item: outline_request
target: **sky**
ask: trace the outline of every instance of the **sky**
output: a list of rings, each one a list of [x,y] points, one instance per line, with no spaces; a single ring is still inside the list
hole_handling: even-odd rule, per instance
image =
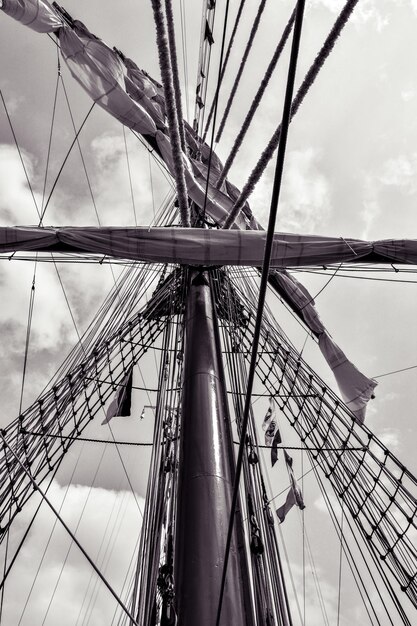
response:
[[[417,76],[415,72],[417,0],[360,0],[352,18],[290,127],[276,230],[368,239],[417,238],[415,202],[417,187]],[[342,269],[321,292],[331,274],[295,273],[314,295],[323,323],[352,361],[367,375],[374,377],[417,364],[417,334],[414,327],[417,296],[414,273],[353,273]],[[0,13],[1,85],[37,201],[42,202],[57,66],[57,49],[48,37],[33,32]],[[53,264],[37,264],[36,293],[22,406],[29,406],[76,342],[78,332],[85,328],[114,282],[108,265],[59,265],[59,273],[71,310],[72,318]],[[91,493],[88,488],[103,450],[88,450],[76,445],[52,489],[57,504],[67,490],[66,518],[73,524],[89,496],[79,533],[91,550],[98,553],[108,511],[123,511],[123,529],[116,530],[124,543],[117,551],[111,575],[121,581],[126,564],[121,553],[131,554],[135,529],[140,528],[140,515],[115,453],[107,449]],[[118,123],[96,107],[80,139],[101,225],[135,225],[122,128]],[[1,392],[0,425],[8,424],[19,412],[27,318],[34,266],[31,262],[0,260]],[[115,45],[156,78],[160,78],[150,2],[127,0],[122,3],[94,0],[84,3],[67,0],[64,7],[110,45]],[[382,378],[367,413],[367,425],[416,473],[415,449],[416,368]],[[292,8],[292,3],[269,1],[224,134],[215,151],[225,160]],[[37,224],[37,216],[4,111],[0,107],[0,225]],[[78,151],[72,152],[45,215],[46,225],[97,225],[97,220]],[[263,104],[230,173],[230,179],[241,188],[280,119],[288,50],[280,61]],[[133,137],[126,134],[138,224],[148,225],[170,188],[158,168]],[[54,520],[45,509],[8,585],[3,623],[8,626],[18,623],[28,588]],[[184,108],[190,122],[193,116],[202,2],[184,2],[184,46],[177,3],[176,14]],[[296,85],[300,83],[342,5],[341,0],[307,0]],[[325,517],[323,503],[309,476],[305,482],[306,518],[318,547],[315,555],[330,616],[335,617],[335,565],[330,564],[323,535],[316,532]],[[67,541],[62,532],[56,528],[21,624],[41,624]],[[73,547],[70,556],[66,587],[61,580],[45,623],[56,624],[57,615],[65,615],[64,626],[77,622],[66,603],[64,588],[70,589],[75,608],[82,599],[82,581],[88,580],[91,571]],[[46,187],[48,191],[74,134],[62,90],[58,96]],[[275,314],[303,356],[332,387],[333,380],[315,344],[282,307]],[[258,6],[254,0],[248,0],[219,99],[222,112]],[[266,226],[274,167],[271,162],[249,202],[258,220]],[[76,125],[80,124],[91,103],[63,66],[62,71]],[[118,437],[150,440],[152,417],[150,413],[142,420],[131,418],[115,424]],[[137,459],[131,450],[122,452],[139,499],[145,494],[147,452]],[[301,580],[299,540],[292,528],[283,527],[297,582]],[[104,592],[92,609],[90,624],[99,624],[113,605]],[[312,582],[308,588],[309,626],[322,623]],[[341,625],[363,619],[357,600],[350,605],[347,595]],[[209,94],[213,93],[221,35],[217,20]],[[270,474],[272,494],[280,492],[284,475],[278,470]],[[12,546],[30,516],[30,508],[18,516]],[[142,373],[150,386],[156,372],[150,360]],[[136,397],[135,410],[138,415],[149,398]],[[184,47],[187,55],[187,82],[184,78]],[[231,2],[231,16],[235,15],[238,1]],[[102,429],[93,426],[94,436],[102,436]],[[337,553],[338,545],[333,539],[331,552]],[[267,403],[259,402],[260,415]]]

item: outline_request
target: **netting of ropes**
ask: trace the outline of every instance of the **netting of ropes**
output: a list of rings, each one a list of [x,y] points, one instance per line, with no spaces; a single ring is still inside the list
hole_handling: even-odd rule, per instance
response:
[[[173,573],[176,515],[177,475],[181,429],[180,409],[184,343],[183,319],[186,290],[185,272],[180,268],[130,264],[91,325],[41,396],[2,432],[0,530],[4,539],[7,529],[39,484],[58,469],[67,451],[123,384],[129,371],[156,342],[160,353],[153,444],[143,525],[137,552],[138,556],[128,593],[128,614],[122,610],[119,623],[126,623],[134,615],[135,623],[166,622],[174,614],[175,592]],[[256,371],[260,381],[298,435],[313,464],[328,481],[350,515],[398,613],[397,618],[410,625],[390,579],[394,580],[417,608],[417,582],[415,537],[417,505],[417,480],[366,426],[358,424],[348,409],[300,357],[267,308],[263,319]],[[266,485],[266,467],[262,467],[258,425],[252,408],[246,437],[240,498],[245,533],[244,545],[250,567],[251,599],[259,623],[284,623],[291,618],[273,512]],[[243,270],[211,270],[210,278],[221,330],[236,438],[240,438],[251,347],[254,333],[259,287],[254,275]],[[178,134],[176,161],[181,162],[180,145],[184,149],[184,130],[179,116],[178,69],[173,64],[173,32],[159,32],[160,66],[165,66],[166,99],[174,105],[169,121],[171,136]],[[202,128],[203,116],[199,117],[208,90],[204,72],[209,70],[215,2],[208,2],[200,59],[201,80],[197,92],[196,129]],[[292,111],[294,115],[357,2],[350,1],[343,10],[298,93]],[[240,210],[279,142],[279,127],[241,194],[235,200],[235,210],[228,225]],[[253,43],[265,2],[261,2],[219,131],[219,139]],[[248,127],[294,23],[291,16],[244,126]],[[189,224],[189,207],[181,167],[176,174],[179,207],[182,223]],[[178,213],[170,198],[158,216],[159,223],[175,223]],[[153,2],[157,25],[162,26],[161,2]],[[216,88],[217,95],[230,56],[226,55]],[[217,183],[220,187],[234,158],[230,157]],[[243,7],[241,2],[229,45],[229,53]],[[143,297],[152,284],[154,291],[150,303],[142,304]],[[381,562],[388,565],[391,578],[382,573]],[[167,14],[172,27],[172,8],[167,1]],[[238,141],[232,151],[238,151]]]

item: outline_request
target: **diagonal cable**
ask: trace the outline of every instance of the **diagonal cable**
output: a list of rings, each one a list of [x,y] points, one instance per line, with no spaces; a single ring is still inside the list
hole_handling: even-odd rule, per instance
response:
[[[290,60],[289,65],[285,98],[281,124],[282,128],[282,136],[278,151],[267,234],[259,295],[259,302],[257,310],[250,363],[247,381],[247,390],[242,420],[240,444],[237,461],[229,523],[219,600],[216,622],[216,626],[220,624],[222,605],[226,579],[227,568],[231,544],[234,523],[235,511],[239,490],[239,485],[245,447],[246,435],[248,424],[257,357],[266,293],[273,240],[285,155],[286,144],[291,111],[291,104],[295,78],[304,12],[305,0],[298,0],[294,28]]]

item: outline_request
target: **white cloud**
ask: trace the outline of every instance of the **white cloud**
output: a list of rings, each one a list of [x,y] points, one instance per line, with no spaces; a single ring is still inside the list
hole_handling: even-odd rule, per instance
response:
[[[400,445],[401,438],[401,434],[399,430],[394,428],[385,428],[378,432],[378,437],[387,448],[394,452],[398,452],[398,449]]]
[[[34,203],[26,177],[16,148],[12,145],[2,144],[0,147],[0,216],[2,225],[16,225],[16,219],[21,224],[31,224],[36,223],[36,211]],[[34,179],[34,174],[36,162],[32,155],[21,149],[22,156],[30,180]],[[35,193],[35,197],[39,205],[39,196]]]
[[[351,22],[359,26],[366,24],[372,23],[375,25],[377,32],[381,32],[389,23],[389,18],[387,14],[383,15],[380,11],[377,0],[362,0],[355,8],[350,19]],[[318,6],[322,6],[334,14],[339,14],[345,5],[345,0],[314,0],[309,5]]]
[[[74,532],[83,508],[87,504],[76,535],[87,552],[102,570],[111,585],[120,593],[127,570],[134,551],[141,525],[141,518],[132,494],[124,491],[116,492],[98,488],[89,488],[72,484],[68,490],[54,482],[49,493],[52,501],[58,507],[65,496],[65,502],[61,514],[68,525]],[[21,625],[41,624],[59,576],[63,562],[70,544],[70,538],[59,522],[55,528],[40,571],[35,581],[36,570],[44,552],[55,518],[51,511],[44,504],[26,543],[13,569],[6,586],[4,614],[4,624],[17,624],[34,579],[35,583]],[[91,578],[92,567],[74,544],[69,554],[48,615],[47,623],[69,626],[76,622],[85,594],[88,600],[96,588],[97,595],[96,600],[91,606],[91,618],[89,622],[93,626],[110,623],[109,616],[115,611],[115,600],[101,582],[96,586],[96,574]],[[32,516],[35,503],[31,502],[17,517],[10,541],[10,555],[14,552],[19,538]],[[86,601],[81,614],[82,619],[89,605]],[[139,497],[139,504],[143,506],[143,499]]]
[[[287,230],[295,232],[315,233],[322,226],[322,222],[329,214],[331,209],[330,202],[330,183],[320,169],[320,161],[318,152],[311,147],[304,150],[295,150],[288,153],[286,161],[286,167],[283,181],[279,215],[280,230]]]
[[[393,158],[387,160],[383,165],[380,180],[383,185],[401,187],[403,191],[409,194],[414,194],[417,189],[416,175],[417,173],[417,153],[415,152],[409,155],[401,154]]]

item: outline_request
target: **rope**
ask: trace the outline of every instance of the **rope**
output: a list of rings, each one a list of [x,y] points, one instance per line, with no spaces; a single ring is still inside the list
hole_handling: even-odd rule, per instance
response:
[[[343,551],[344,533],[343,529],[344,515],[344,504],[342,500],[341,505],[341,512],[340,533],[340,537],[339,560],[338,585],[338,591],[337,614],[337,626],[339,626],[340,622],[341,595],[342,570],[343,558]]]
[[[295,17],[295,8],[286,26],[272,58],[267,69],[240,130],[236,138],[216,186],[220,188],[223,183],[226,179],[227,175],[240,148],[254,116],[262,99],[271,78],[274,70],[285,46],[292,28]]]
[[[216,136],[216,144],[220,141],[235,95],[245,66],[250,52],[259,26],[260,20],[266,4],[266,0],[261,0],[255,19],[253,23],[247,43],[238,70],[227,104]]]
[[[235,475],[231,508],[220,592],[216,622],[216,626],[220,624],[222,604],[226,580],[226,574],[231,544],[235,513],[239,489],[239,484],[242,467],[244,449],[250,409],[251,396],[256,368],[257,356],[268,278],[274,232],[284,161],[287,135],[290,119],[291,105],[303,19],[304,9],[304,0],[298,0],[295,21],[291,54],[288,72],[287,83],[282,120],[283,133],[278,152],[271,203],[270,214],[268,226],[259,297],[247,383],[247,390],[241,427],[240,443]]]
[[[173,82],[172,67],[170,58],[169,47],[161,4],[161,0],[152,0],[152,5],[156,30],[156,35],[160,68],[164,91],[168,123],[169,127],[171,140],[174,171],[176,181],[181,224],[187,227],[191,226],[186,182],[179,126]]]
[[[136,626],[139,626],[138,622],[135,620],[107,580],[102,574],[88,554],[52,504],[44,491],[39,486],[30,473],[22,463],[19,458],[8,444],[4,436],[4,431],[0,429],[0,436],[5,447],[7,447],[35,489],[46,503],[74,542],[82,553],[101,580],[123,610],[124,612]]]
[[[182,50],[183,64],[184,80],[186,97],[185,98],[187,114],[187,120],[190,120],[189,103],[189,95],[188,72],[188,60],[187,41],[186,18],[185,8],[183,0],[180,0],[180,9],[181,31]]]
[[[240,20],[244,5],[246,0],[241,0],[235,20],[233,28],[229,41],[228,47],[226,52],[224,61],[222,65],[219,79],[218,84],[216,88],[215,95],[208,115],[204,132],[202,139],[203,143],[207,135],[215,107],[219,92],[224,76],[237,30]]]
[[[174,92],[181,146],[182,150],[186,155],[186,144],[183,117],[184,117],[183,113],[178,65],[178,61],[175,40],[174,17],[173,15],[172,0],[165,0],[165,7],[167,19],[167,28],[172,74]]]
[[[136,206],[135,201],[133,187],[131,172],[129,155],[128,150],[126,136],[125,128],[123,124],[122,128],[123,130],[123,135],[125,151],[129,182],[130,191],[134,216],[135,225],[137,228],[138,224],[136,210]],[[148,153],[149,162],[150,164],[150,157]],[[154,216],[155,214],[155,208],[154,210]],[[153,189],[152,192],[153,194]]]
[[[12,134],[15,144],[25,175],[28,186],[37,212],[40,218],[40,212],[38,206],[31,183],[28,174],[23,158],[17,138],[7,107],[5,100],[3,96],[2,90],[0,88],[0,95],[5,111],[7,118]]]
[[[77,132],[69,148],[62,164],[58,172],[50,192],[46,203],[40,215],[39,226],[42,226],[43,219],[53,193],[63,170],[66,163],[71,153],[73,147],[78,140],[80,134],[95,105],[95,102],[93,102]]]
[[[88,503],[97,477],[102,464],[106,449],[104,448],[96,468],[93,478],[89,487],[88,493],[81,510],[80,514],[79,514],[77,523],[74,530],[74,535],[78,530],[80,525],[86,508]],[[56,592],[67,562],[73,543],[72,541],[71,541],[61,565],[61,568],[53,590],[46,610],[44,614],[42,622],[42,626],[44,625],[48,616],[49,612],[54,600]]]
[[[376,375],[378,376],[373,376],[373,378],[379,378],[407,371],[417,368],[417,365],[413,365],[413,366],[408,367],[385,373],[386,374]]]
[[[4,572],[3,578],[0,584],[0,589],[4,590],[5,583],[10,572],[23,546],[26,539],[29,534],[34,522],[41,507],[44,500],[41,499],[29,523],[26,528],[23,536],[20,541],[12,558]],[[57,466],[54,471],[46,488],[45,493],[47,493],[50,488],[55,477],[59,467]]]
[[[294,117],[310,88],[313,84],[348,20],[358,1],[359,0],[348,0],[345,6],[339,15],[323,45],[306,75],[293,101],[291,108],[291,119]],[[258,162],[250,175],[239,197],[232,208],[224,227],[230,228],[239,214],[246,201],[253,191],[280,142],[282,129],[280,124],[270,139]]]
[[[223,23],[223,28],[218,75],[214,103],[214,111],[212,131],[211,135],[209,157],[207,167],[207,175],[205,193],[203,211],[203,219],[205,219],[208,190],[210,179],[210,175],[213,151],[214,140],[214,136],[217,114],[218,102],[221,80],[221,72],[223,63],[223,59],[227,26],[230,2],[230,0],[227,0],[225,8],[225,15]]]
[[[59,49],[57,47],[57,73],[55,90],[54,94],[53,107],[50,128],[46,161],[45,168],[44,185],[43,183],[42,200],[41,209],[43,210],[44,203],[46,192],[46,188],[48,176],[50,159],[54,126],[57,103],[59,88],[61,72],[60,65],[59,53]]]

